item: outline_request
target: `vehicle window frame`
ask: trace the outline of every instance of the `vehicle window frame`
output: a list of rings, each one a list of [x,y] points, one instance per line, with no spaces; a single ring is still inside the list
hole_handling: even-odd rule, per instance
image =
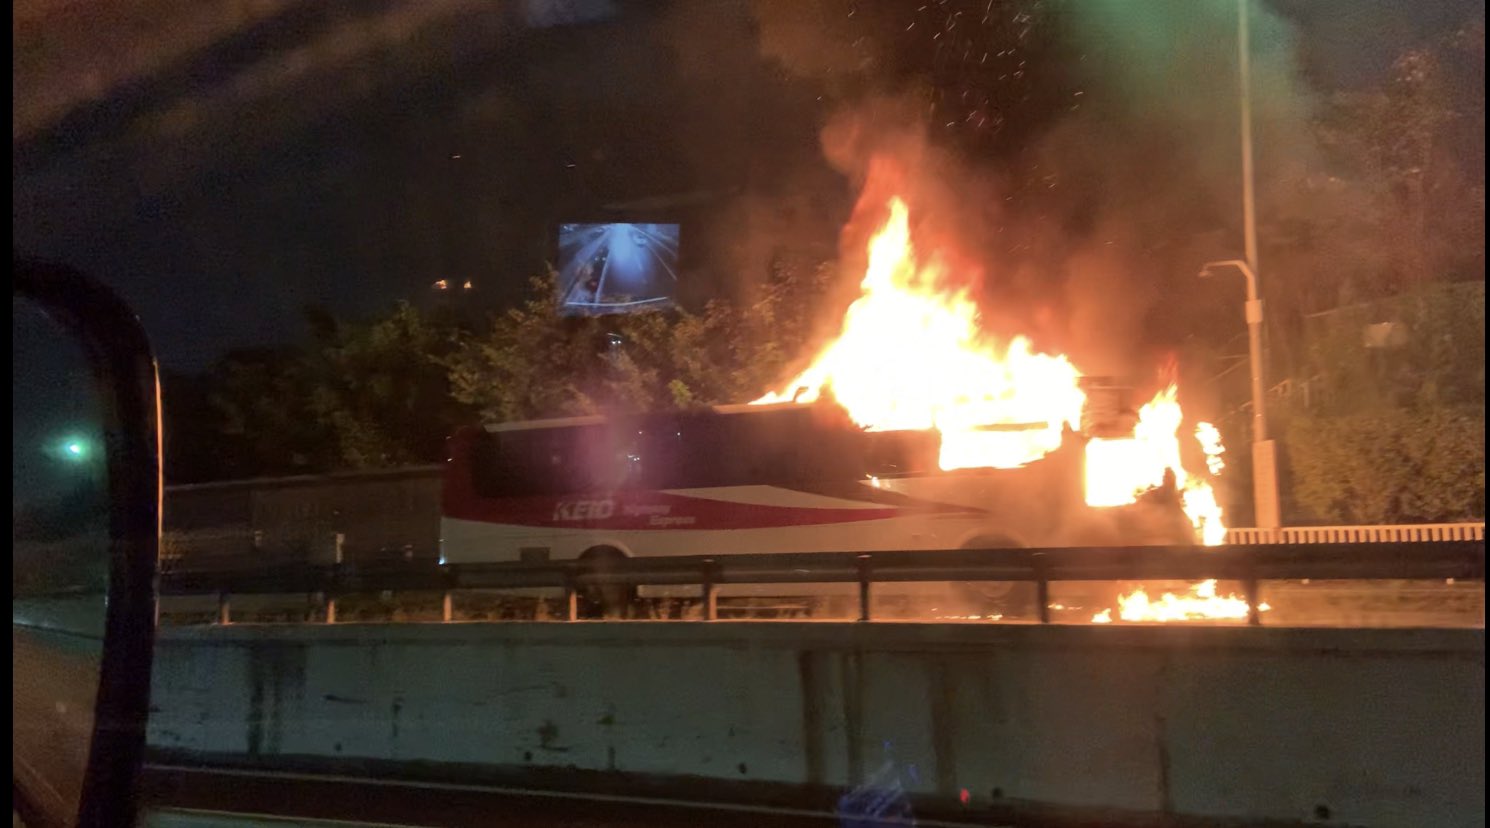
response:
[[[136,789],[144,758],[156,619],[155,575],[159,545],[162,494],[161,415],[158,368],[148,340],[135,314],[113,291],[70,267],[18,257],[13,260],[13,300],[29,300],[77,339],[87,356],[102,408],[109,515],[110,560],[104,637],[92,732],[81,798],[75,820],[44,812],[12,777],[15,812],[28,826],[64,825],[109,826],[134,823]]]

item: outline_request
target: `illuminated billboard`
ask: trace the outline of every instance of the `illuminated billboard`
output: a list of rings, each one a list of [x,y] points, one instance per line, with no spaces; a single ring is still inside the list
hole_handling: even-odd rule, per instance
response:
[[[584,316],[648,311],[673,307],[678,281],[677,265],[680,230],[677,224],[605,223],[601,224],[566,224],[560,226],[557,289],[561,315]]]

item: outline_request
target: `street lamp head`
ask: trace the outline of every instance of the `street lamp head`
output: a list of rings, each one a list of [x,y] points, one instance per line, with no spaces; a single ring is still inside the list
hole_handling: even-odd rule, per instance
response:
[[[1207,278],[1215,275],[1218,270],[1229,268],[1236,268],[1244,275],[1251,279],[1253,275],[1250,267],[1246,261],[1237,259],[1206,262],[1202,267],[1198,275],[1202,278]]]

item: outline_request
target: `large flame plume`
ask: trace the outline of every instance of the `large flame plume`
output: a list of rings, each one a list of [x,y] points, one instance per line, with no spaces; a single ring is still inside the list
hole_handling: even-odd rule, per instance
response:
[[[1066,428],[1078,429],[1086,396],[1080,386],[1082,374],[1065,356],[1038,353],[1024,336],[1002,344],[982,333],[977,307],[967,289],[956,285],[939,251],[920,256],[912,243],[907,204],[896,196],[888,201],[888,218],[868,243],[868,260],[860,295],[845,312],[840,331],[796,378],[755,403],[813,402],[830,393],[857,424],[871,430],[936,429],[941,433],[940,466],[946,470],[983,467],[1012,468],[1035,462],[1060,446]],[[1093,439],[1087,444],[1087,504],[1101,508],[1132,503],[1146,491],[1163,486],[1170,474],[1186,512],[1204,544],[1222,543],[1225,532],[1213,490],[1203,477],[1187,472],[1182,462],[1179,432],[1184,420],[1176,386],[1172,383],[1141,409],[1133,436],[1120,439]],[[1213,426],[1201,424],[1197,433],[1206,456],[1219,462],[1220,438]]]
[[[827,388],[857,423],[872,430],[937,429],[943,434],[939,465],[944,469],[983,467],[1013,468],[1035,461],[1059,447],[1065,426],[1078,427],[1085,397],[1078,385],[1080,374],[1067,358],[1034,352],[1029,341],[1019,336],[1003,347],[981,334],[976,305],[964,288],[949,288],[945,264],[935,255],[920,263],[911,244],[908,208],[898,197],[889,202],[889,219],[868,245],[868,263],[859,298],[846,310],[840,335],[819,352],[808,368],[781,389],[755,402],[815,402]]]
[[[1172,476],[1184,509],[1204,545],[1217,545],[1224,542],[1225,534],[1221,511],[1210,483],[1198,475],[1187,472],[1182,461],[1179,433],[1184,419],[1178,400],[1178,385],[1171,383],[1140,409],[1138,422],[1131,436],[1115,439],[1092,438],[1086,445],[1086,498],[1088,505],[1099,507],[1118,506],[1133,502],[1140,494],[1165,484],[1167,475]],[[1218,467],[1223,450],[1218,430],[1210,423],[1198,423],[1195,434],[1210,467]]]

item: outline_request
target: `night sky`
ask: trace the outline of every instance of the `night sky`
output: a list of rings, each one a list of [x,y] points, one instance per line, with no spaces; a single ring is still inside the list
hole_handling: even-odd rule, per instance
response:
[[[234,346],[293,341],[304,335],[303,308],[316,303],[350,318],[379,312],[398,298],[424,299],[435,279],[473,280],[480,301],[496,307],[513,300],[552,252],[558,223],[615,219],[682,221],[684,265],[692,300],[731,290],[735,273],[757,267],[779,237],[831,254],[853,195],[850,184],[824,159],[818,133],[844,95],[831,28],[862,25],[859,11],[895,36],[872,70],[893,77],[900,54],[915,47],[917,4],[836,0],[811,5],[749,0],[659,3],[600,0],[353,2],[130,0],[99,8],[49,0],[21,0],[14,6],[13,223],[17,252],[65,261],[115,285],[138,310],[167,368],[196,369]],[[1344,88],[1378,76],[1402,47],[1462,23],[1477,6],[1468,0],[1403,3],[1386,0],[1280,0],[1271,8],[1297,29],[1301,70],[1317,88]],[[821,56],[823,65],[803,70],[802,56]]]

